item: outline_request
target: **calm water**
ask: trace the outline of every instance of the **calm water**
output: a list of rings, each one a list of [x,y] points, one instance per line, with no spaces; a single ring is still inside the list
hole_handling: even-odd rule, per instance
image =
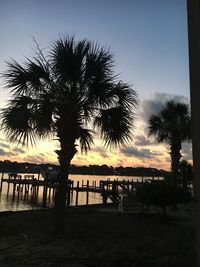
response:
[[[10,190],[8,195],[7,192],[7,182],[4,182],[3,185],[2,191],[0,194],[0,211],[8,211],[29,210],[41,208],[42,202],[42,197],[43,189],[44,188],[40,187],[38,197],[39,195],[37,204],[33,203],[31,198],[31,194],[28,195],[28,197],[24,198],[24,194],[23,194],[16,192],[15,197],[13,197],[12,192],[12,183],[10,186]],[[76,186],[79,180],[80,184],[81,187],[82,183],[86,185],[88,179],[90,186],[95,180],[98,187],[100,179],[101,180],[105,180],[109,179],[112,180],[116,179],[121,180],[128,180],[141,181],[142,177],[126,176],[121,177],[119,176],[111,176],[105,175],[107,176],[95,175],[78,175],[74,174],[69,176],[69,178],[74,181],[74,186]],[[102,198],[100,194],[96,193],[89,193],[89,204],[93,204],[102,203]],[[79,205],[83,205],[86,204],[86,193],[79,192]],[[53,207],[53,203],[52,198],[47,197],[47,207]],[[76,193],[74,192],[71,196],[71,201],[72,205],[76,205],[75,204]],[[3,178],[7,178],[7,174],[5,174]],[[37,178],[39,174],[35,174],[35,178]],[[147,176],[144,180],[149,178]]]

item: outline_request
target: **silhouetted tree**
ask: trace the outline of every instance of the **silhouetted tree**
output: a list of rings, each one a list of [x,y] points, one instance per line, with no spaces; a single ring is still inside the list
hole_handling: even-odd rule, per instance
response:
[[[180,163],[179,167],[180,181],[179,180],[180,184],[184,187],[183,188],[187,189],[188,183],[191,183],[193,179],[193,168],[192,164],[191,164],[186,160],[182,160]]]
[[[175,185],[177,184],[177,181],[179,166],[181,155],[182,141],[189,141],[191,138],[190,128],[191,122],[190,114],[188,105],[183,103],[179,103],[174,101],[169,101],[161,111],[156,115],[152,115],[149,120],[149,135],[155,135],[159,143],[166,142],[168,143],[170,148],[171,162],[171,168],[174,181]]]
[[[60,167],[60,173],[55,203],[56,218],[55,223],[55,229],[62,232],[64,229],[64,214],[66,201],[67,183],[70,163],[76,152],[79,143],[81,151],[88,151],[93,143],[94,129],[98,130],[106,146],[116,146],[120,145],[124,146],[131,138],[131,127],[133,124],[133,108],[137,103],[137,94],[128,84],[121,81],[117,81],[117,76],[113,72],[114,63],[113,56],[110,51],[102,47],[97,44],[93,44],[87,40],[75,41],[73,37],[68,37],[54,42],[49,53],[46,57],[37,44],[36,53],[34,59],[27,59],[25,64],[20,64],[14,60],[7,63],[8,68],[4,75],[8,87],[12,89],[13,96],[8,105],[2,112],[2,122],[3,128],[10,141],[21,143],[26,146],[29,143],[34,144],[35,138],[54,137],[59,141],[60,149],[56,151]]]

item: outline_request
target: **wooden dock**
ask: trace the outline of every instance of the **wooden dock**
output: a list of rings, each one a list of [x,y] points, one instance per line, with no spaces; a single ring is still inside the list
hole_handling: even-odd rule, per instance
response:
[[[73,180],[68,180],[67,201],[67,206],[71,205],[70,200],[70,196],[75,193],[75,205],[78,206],[79,204],[79,193],[85,193],[85,204],[89,206],[89,193],[97,193],[100,195],[101,201],[104,204],[111,202],[115,204],[119,203],[121,197],[120,195],[128,194],[135,191],[136,187],[143,183],[143,180],[142,182],[131,180],[101,180],[97,185],[97,181],[87,181],[85,185],[84,182],[77,181],[76,186]],[[4,178],[5,174],[2,173],[0,185],[0,193],[2,190],[4,182],[7,184],[7,195],[10,193],[14,196],[17,194],[16,196],[23,195],[25,201],[31,194],[31,200],[36,203],[38,198],[39,188],[42,188],[42,205],[45,207],[48,200],[54,201],[57,188],[57,183],[50,180],[40,180],[40,174],[35,175],[31,174],[24,174],[23,176],[15,173],[11,173],[7,175],[7,178]],[[10,190],[10,184],[12,184],[12,193]]]

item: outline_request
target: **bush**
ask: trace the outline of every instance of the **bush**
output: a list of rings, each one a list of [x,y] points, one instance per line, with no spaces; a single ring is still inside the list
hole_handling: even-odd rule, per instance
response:
[[[153,205],[161,207],[163,210],[163,215],[167,214],[166,213],[166,206],[175,206],[175,205],[189,202],[191,199],[191,193],[182,188],[176,187],[172,185],[170,185],[162,181],[159,182],[145,183],[139,186],[136,191],[136,194],[140,202],[145,205],[150,206],[148,205]]]

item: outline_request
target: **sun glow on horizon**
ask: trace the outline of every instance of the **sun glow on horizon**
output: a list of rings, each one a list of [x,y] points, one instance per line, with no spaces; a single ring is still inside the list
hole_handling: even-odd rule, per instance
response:
[[[160,145],[147,146],[133,149],[135,147],[134,142],[129,148],[119,149],[113,149],[105,148],[102,143],[99,139],[95,140],[95,144],[87,154],[82,154],[79,149],[72,160],[71,164],[80,165],[100,165],[107,164],[105,165],[116,167],[120,166],[127,167],[149,167],[168,170],[170,169],[170,161],[167,150],[166,146]],[[45,163],[58,164],[57,156],[54,151],[59,148],[57,142],[44,140],[45,141],[39,141],[36,146],[32,147],[17,147],[6,142],[4,138],[1,138],[0,149],[0,160],[6,160],[22,162],[41,163]]]

